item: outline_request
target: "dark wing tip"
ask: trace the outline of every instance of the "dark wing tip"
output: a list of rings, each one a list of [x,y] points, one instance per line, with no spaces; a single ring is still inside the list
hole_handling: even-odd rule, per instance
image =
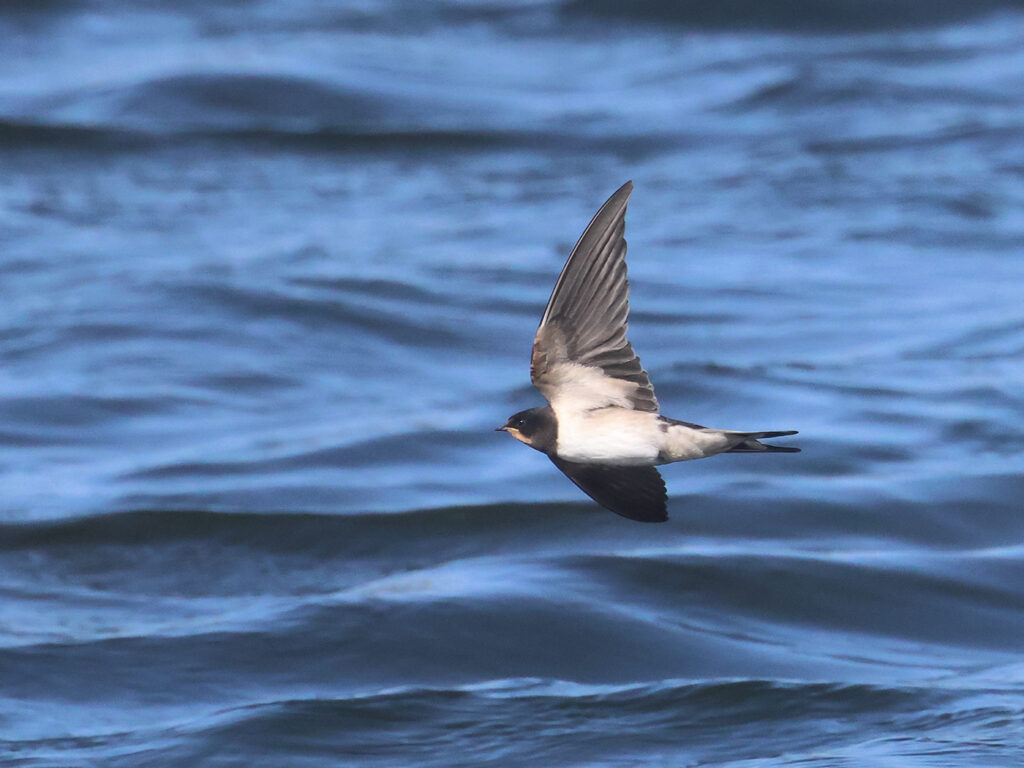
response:
[[[637,514],[633,513],[628,514],[614,510],[610,510],[622,516],[634,521],[644,523],[654,523],[667,522],[668,518],[667,511],[663,508],[659,510],[653,509],[646,513]]]
[[[608,199],[602,207],[603,208],[612,204],[612,207],[616,208],[626,204],[634,188],[633,183],[630,179],[617,189]]]

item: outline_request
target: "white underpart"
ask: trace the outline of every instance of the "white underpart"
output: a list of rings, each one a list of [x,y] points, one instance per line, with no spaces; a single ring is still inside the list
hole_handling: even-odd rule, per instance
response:
[[[625,466],[646,466],[702,458],[720,453],[740,442],[723,431],[674,425],[661,421],[657,413],[633,410],[631,396],[636,390],[635,383],[606,376],[599,368],[562,361],[545,374],[542,391],[548,399],[558,421],[557,454],[568,461]]]
[[[563,413],[555,410],[558,421],[557,453],[561,457],[573,462],[618,465],[653,465],[657,463],[663,436],[656,414],[615,407],[609,407],[590,411]]]
[[[636,411],[617,407],[607,407],[589,411],[555,412],[558,419],[557,453],[562,458],[573,462],[618,465],[654,465],[701,458],[720,453],[736,443],[719,430],[695,429],[680,425],[667,425],[654,413]]]
[[[723,452],[739,443],[740,439],[731,438],[724,431],[704,428],[695,429],[682,425],[669,425],[663,439],[662,458],[661,463],[668,463],[703,458]]]

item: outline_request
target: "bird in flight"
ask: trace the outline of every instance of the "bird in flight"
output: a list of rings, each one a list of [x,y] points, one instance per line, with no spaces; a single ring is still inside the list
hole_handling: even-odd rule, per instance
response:
[[[760,443],[761,439],[793,435],[796,431],[735,431],[708,428],[662,416],[648,375],[626,337],[629,288],[626,269],[625,212],[634,185],[628,181],[602,205],[572,250],[552,292],[534,340],[531,361],[531,380],[549,404],[517,413],[498,429],[548,456],[555,466],[598,504],[626,518],[642,522],[667,521],[667,492],[657,465],[702,458],[722,453],[797,452],[801,449]]]

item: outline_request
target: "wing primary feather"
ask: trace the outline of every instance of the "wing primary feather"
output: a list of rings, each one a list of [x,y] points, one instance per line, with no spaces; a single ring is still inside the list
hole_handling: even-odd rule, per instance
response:
[[[577,318],[578,323],[588,321],[588,309],[597,301],[601,300],[614,286],[614,282],[618,278],[616,262],[602,253],[586,262],[578,277],[570,284],[566,286],[566,293],[568,297],[558,311],[559,314]]]
[[[622,304],[622,298],[615,295],[616,285],[625,280],[624,262],[609,259],[603,262],[595,261],[584,286],[572,304],[573,313],[581,326],[591,324],[598,319],[593,316],[594,310],[600,311],[604,302],[603,313],[606,317],[615,304]]]
[[[602,278],[601,282],[596,283],[593,288],[593,294],[591,298],[579,313],[579,324],[581,328],[592,329],[596,332],[605,332],[609,336],[613,334],[624,334],[623,328],[626,324],[628,316],[628,305],[624,299],[615,296],[615,286],[625,278],[613,273]]]
[[[632,181],[626,183],[612,195],[595,215],[574,246],[553,290],[545,313],[542,318],[541,325],[547,320],[562,292],[561,289],[566,279],[572,275],[574,262],[580,253],[592,253],[595,245],[605,238],[614,236],[615,227],[608,228],[608,224],[622,217],[633,187]],[[606,233],[605,229],[613,229]],[[591,242],[596,239],[597,243]]]

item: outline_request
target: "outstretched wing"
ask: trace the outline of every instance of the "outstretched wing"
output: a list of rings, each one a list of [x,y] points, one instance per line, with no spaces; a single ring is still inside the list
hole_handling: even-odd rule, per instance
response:
[[[654,466],[614,466],[569,462],[550,454],[551,461],[582,490],[600,505],[624,517],[641,522],[662,522],[667,520],[667,494],[663,478]]]
[[[531,362],[531,379],[556,412],[582,411],[613,405],[643,411],[658,412],[658,404],[647,373],[626,337],[629,288],[625,261],[626,243],[624,236],[626,207],[632,190],[632,182],[626,182],[598,211],[573,249],[555,285],[535,338]]]

